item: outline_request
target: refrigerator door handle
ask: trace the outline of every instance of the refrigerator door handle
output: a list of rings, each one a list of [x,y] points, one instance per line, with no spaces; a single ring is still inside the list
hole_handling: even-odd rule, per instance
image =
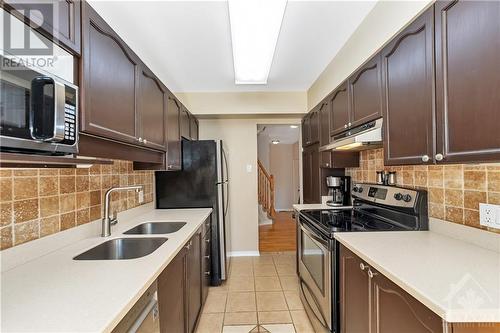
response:
[[[218,220],[219,242],[220,254],[220,265],[221,279],[224,280],[226,279],[226,260],[225,227],[225,220],[224,209],[223,204],[224,206],[224,201],[223,184],[218,185],[217,198],[218,212],[217,216]]]

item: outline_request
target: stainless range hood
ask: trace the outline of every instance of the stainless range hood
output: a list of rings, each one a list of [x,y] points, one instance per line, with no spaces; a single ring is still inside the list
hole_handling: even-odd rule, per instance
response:
[[[320,147],[319,151],[358,151],[370,149],[379,148],[383,146],[382,137],[382,126],[383,120],[381,118],[357,127],[355,127],[347,131],[334,136],[333,140],[330,144]]]

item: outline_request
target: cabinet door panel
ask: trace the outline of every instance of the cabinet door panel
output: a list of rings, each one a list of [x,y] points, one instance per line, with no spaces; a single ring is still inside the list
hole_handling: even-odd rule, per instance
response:
[[[346,130],[346,127],[349,122],[349,102],[347,86],[347,82],[344,82],[335,90],[333,94],[330,102],[331,106],[330,125],[330,135],[337,134]]]
[[[377,55],[368,62],[349,78],[349,92],[351,105],[350,108],[350,117],[351,127],[359,125],[378,118],[382,116],[381,83],[380,55]]]
[[[191,140],[198,140],[199,138],[199,124],[197,118],[193,115],[191,113],[190,118],[190,134]]]
[[[182,167],[182,152],[181,148],[180,127],[180,106],[177,101],[173,95],[169,95],[167,102],[167,166],[167,170],[180,170]]]
[[[301,126],[302,132],[302,144],[304,147],[309,145],[310,143],[310,114],[307,114],[302,120]]]
[[[191,129],[190,118],[189,114],[187,110],[184,106],[181,106],[180,121],[180,129],[181,137],[182,137],[189,140],[191,139],[190,132]]]
[[[201,227],[191,239],[190,242],[187,263],[188,263],[187,272],[187,286],[188,314],[187,318],[188,324],[188,332],[194,332],[196,322],[200,313],[202,304],[202,264],[201,255],[202,251],[201,244],[202,239],[201,232]]]
[[[371,320],[372,332],[377,333],[397,333],[401,332],[410,333],[441,333],[443,329],[442,319],[428,308],[391,281],[379,273],[374,272],[375,276],[371,279],[372,299],[371,309],[372,313]]]
[[[88,4],[84,2],[84,31],[83,38],[84,50],[82,58],[82,73],[81,78],[83,111],[81,115],[82,119],[80,123],[83,132],[121,141],[136,143],[136,97],[138,77],[138,69],[139,59]]]
[[[311,147],[311,199],[312,203],[321,203],[320,168],[320,156],[318,148],[319,148],[318,144]]]
[[[319,112],[318,110],[311,112],[310,121],[310,144],[312,144],[319,143],[320,139],[320,121]]]
[[[341,333],[353,333],[370,332],[369,327],[369,279],[367,273],[360,268],[361,259],[342,245],[340,248],[340,284],[339,288],[340,298],[340,319]]]
[[[153,148],[165,150],[165,138],[166,134],[165,121],[165,114],[166,91],[161,83],[149,70],[142,69],[140,78],[141,92],[139,96],[139,109],[141,129],[141,138],[146,141],[144,144]]]
[[[500,160],[500,135],[498,129],[500,118],[500,1],[444,1],[436,3],[435,12],[437,119],[437,152],[444,155],[444,162],[477,161]]]
[[[320,146],[323,146],[329,144],[330,140],[330,132],[329,128],[330,124],[330,105],[329,101],[323,103],[322,104],[319,111],[319,119],[320,141]]]
[[[203,238],[202,247],[202,255],[203,253],[202,262],[202,272],[203,276],[202,295],[202,303],[204,304],[208,294],[210,284],[211,276],[211,237],[211,233],[210,228]]]
[[[304,203],[312,203],[311,194],[311,188],[312,184],[311,175],[311,155],[309,151],[304,151],[302,155],[303,171],[303,199]]]
[[[433,7],[431,7],[402,32],[382,51],[383,85],[383,94],[385,165],[422,163],[422,157],[427,154],[428,158],[427,163],[432,163],[433,149],[433,118],[435,101],[434,100],[434,64],[433,47],[434,43],[433,22]]]
[[[67,0],[31,1],[21,1],[5,0],[5,8],[10,11],[16,16],[27,22],[37,31],[49,39],[59,44],[73,53],[80,55],[81,51],[81,1]],[[36,23],[33,22],[29,19],[33,19]]]
[[[160,323],[160,331],[163,333],[182,333],[186,332],[185,307],[185,275],[186,277],[185,264],[186,253],[183,248],[158,277],[157,282],[159,313]]]

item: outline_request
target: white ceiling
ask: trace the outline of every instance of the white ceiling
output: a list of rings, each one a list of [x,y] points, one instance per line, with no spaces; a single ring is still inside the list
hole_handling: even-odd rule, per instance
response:
[[[269,143],[276,139],[280,141],[281,144],[292,144],[298,142],[299,138],[299,127],[295,128],[291,128],[290,125],[262,125],[258,124],[258,136],[266,136]]]
[[[376,1],[288,1],[267,85],[235,85],[228,9],[226,1],[112,1],[90,0],[93,7],[145,62],[173,92],[256,91],[303,91],[307,90],[373,7]]]

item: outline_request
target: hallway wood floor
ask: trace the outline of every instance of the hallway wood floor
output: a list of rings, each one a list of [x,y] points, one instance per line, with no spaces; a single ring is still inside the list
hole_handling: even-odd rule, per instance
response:
[[[278,212],[273,224],[259,226],[259,252],[271,252],[296,251],[296,223],[292,216],[292,212]]]

